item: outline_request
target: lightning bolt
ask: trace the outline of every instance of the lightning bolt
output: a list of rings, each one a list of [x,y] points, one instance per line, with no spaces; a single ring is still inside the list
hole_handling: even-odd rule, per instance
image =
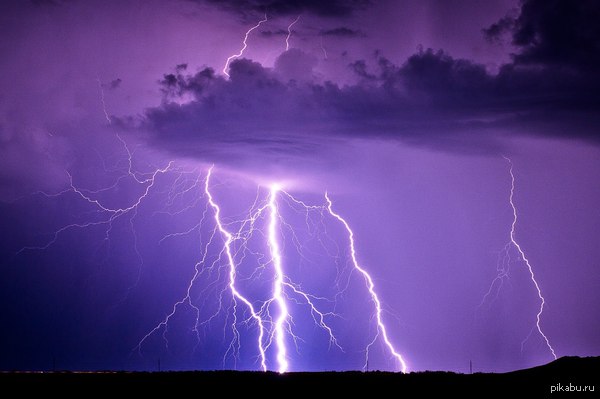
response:
[[[73,177],[70,172],[66,172],[69,178],[70,184],[70,189],[64,190],[57,194],[49,194],[41,193],[47,197],[56,197],[68,193],[74,193],[82,199],[96,208],[102,214],[106,215],[106,218],[99,221],[80,223],[74,223],[63,226],[54,232],[51,239],[45,244],[40,246],[27,246],[20,249],[16,254],[17,255],[29,250],[44,250],[55,244],[61,234],[72,229],[80,229],[94,226],[107,225],[104,238],[108,241],[113,222],[122,216],[136,211],[139,206],[148,196],[152,188],[155,184],[157,176],[171,170],[174,162],[169,162],[166,167],[155,170],[148,179],[144,180],[145,188],[142,194],[133,201],[130,205],[122,207],[110,207],[98,199],[93,197],[93,195],[116,187],[117,183],[112,186],[98,190],[85,190],[76,186],[73,181]]]
[[[311,205],[299,200],[276,184],[270,186],[265,200],[259,200],[260,190],[246,217],[240,220],[224,222],[221,208],[211,190],[211,178],[214,170],[211,166],[204,181],[203,193],[207,200],[207,209],[212,213],[215,227],[204,247],[203,255],[194,267],[194,273],[182,298],[172,306],[170,313],[143,337],[136,348],[139,352],[147,339],[160,330],[168,348],[167,332],[169,323],[179,309],[184,306],[190,307],[196,315],[193,328],[199,340],[199,327],[208,323],[220,314],[226,314],[226,327],[231,333],[232,339],[223,356],[223,366],[230,355],[237,361],[241,346],[241,331],[238,326],[252,320],[256,337],[255,343],[261,370],[275,369],[280,373],[288,372],[291,368],[289,342],[297,343],[303,339],[295,333],[290,304],[306,307],[316,326],[327,334],[330,345],[344,352],[335,335],[329,320],[340,316],[330,311],[320,311],[318,303],[329,302],[326,297],[316,296],[304,290],[287,275],[283,263],[282,246],[280,242],[283,227],[291,231],[299,254],[302,249],[293,226],[284,220],[279,208],[283,200],[294,210],[301,209],[305,214],[306,224],[310,227],[311,214],[315,213],[322,218],[327,215],[337,222],[341,222],[349,236],[352,266],[363,277],[371,299],[375,306],[374,317],[377,321],[377,334],[369,340],[365,351],[367,363],[372,345],[381,337],[386,346],[397,361],[401,370],[406,372],[406,364],[389,339],[387,329],[382,318],[382,306],[371,277],[358,263],[355,252],[354,235],[347,222],[338,214],[333,211],[331,199],[326,195],[327,205]],[[224,288],[217,290],[218,309],[204,320],[200,320],[201,305],[195,304],[191,295],[192,287],[203,275],[223,268],[227,271],[227,281],[223,283]],[[244,294],[239,284],[266,277],[271,289],[267,298],[259,300],[252,295]],[[244,260],[249,254],[258,260],[258,265],[249,278],[244,276],[241,281],[238,271],[245,267]],[[263,238],[268,252],[268,257],[248,249],[253,235]],[[209,245],[220,245],[218,259],[210,263],[207,256]],[[188,231],[170,234],[164,238],[169,238],[190,233]],[[238,313],[244,308],[248,316],[240,319]],[[197,227],[204,222],[206,214],[205,210]],[[225,298],[226,293],[233,303],[228,306]],[[272,279],[263,273],[272,272]],[[201,295],[210,295],[205,289]],[[219,236],[222,244],[215,243]],[[270,365],[272,357],[275,364]]]
[[[541,318],[545,304],[545,299],[542,293],[529,260],[520,245],[516,240],[515,235],[517,220],[517,210],[514,202],[515,178],[513,171],[513,163],[509,158],[505,157],[503,158],[510,164],[509,171],[511,178],[511,185],[509,201],[513,214],[513,218],[510,233],[510,242],[517,250],[520,257],[527,267],[531,280],[535,287],[540,302],[540,306],[536,316],[536,327],[539,334],[544,340],[546,345],[554,358],[557,359],[555,352],[548,338],[543,331],[540,324],[541,322]]]
[[[96,81],[97,79],[98,86],[100,93],[100,99],[103,111],[105,118],[109,124],[112,124],[112,121],[107,111],[107,106],[105,100],[105,95],[103,83],[101,81],[99,76],[98,75]]]
[[[300,19],[301,15],[297,15],[299,16],[292,22],[288,25],[287,30],[288,33],[287,34],[285,42],[286,42],[286,51],[288,51],[290,47],[290,45],[289,41],[291,37],[292,33],[292,28]]]
[[[243,45],[239,52],[228,57],[225,63],[224,67],[222,71],[227,77],[230,77],[229,72],[228,74],[229,65],[231,61],[242,56],[248,45],[247,41],[251,32],[260,27],[263,23],[267,22],[268,18],[265,12],[264,18],[255,25],[246,31],[243,41]]]
[[[279,190],[279,185],[272,185],[270,192],[268,205],[270,212],[268,231],[268,241],[275,273],[273,297],[279,308],[279,313],[274,326],[276,335],[278,370],[281,374],[288,370],[287,351],[285,341],[285,324],[289,315],[287,304],[283,296],[283,291],[284,277],[279,244],[277,240],[277,226],[278,214],[276,202],[276,197]]]
[[[159,174],[164,174],[171,170],[173,165],[172,160],[165,168],[158,168],[149,173],[141,173],[134,170],[133,167],[132,153],[124,139],[116,132],[116,137],[123,147],[127,155],[127,162],[128,166],[127,173],[119,176],[112,185],[96,190],[91,190],[80,188],[75,185],[72,174],[68,171],[66,171],[69,181],[70,188],[62,191],[56,194],[48,194],[44,192],[38,193],[48,198],[53,197],[59,197],[68,193],[74,193],[82,199],[97,208],[100,213],[106,216],[104,220],[69,224],[62,227],[52,233],[52,238],[46,244],[39,246],[26,246],[20,249],[15,255],[19,255],[24,252],[30,250],[45,250],[55,244],[61,234],[72,229],[82,229],[95,226],[106,225],[105,238],[108,240],[114,221],[124,215],[131,213],[133,214],[130,220],[130,224],[133,230],[133,219],[135,218],[138,207],[149,194],[155,183],[156,179]],[[117,188],[121,181],[129,176],[138,184],[145,186],[144,190],[140,197],[136,198],[131,205],[123,207],[111,207],[102,203],[99,199],[92,197]],[[96,79],[98,86],[103,114],[108,124],[113,124],[107,109],[105,98],[104,86],[98,75]],[[141,256],[137,250],[137,244],[135,244],[137,256],[141,258]],[[138,242],[134,232],[134,242]],[[142,176],[150,176],[145,178]]]
[[[69,224],[58,229],[45,245],[25,247],[18,251],[48,249],[68,230],[105,226],[104,240],[110,240],[113,223],[126,215],[134,238],[133,249],[140,260],[139,279],[143,263],[142,256],[138,250],[134,220],[138,215],[140,206],[154,193],[167,196],[166,207],[170,208],[177,200],[190,193],[194,198],[191,203],[182,202],[181,209],[156,212],[175,216],[194,209],[201,200],[205,200],[204,210],[199,213],[200,220],[190,229],[165,235],[157,244],[200,230],[202,226],[209,227],[208,236],[200,240],[200,256],[194,264],[191,276],[180,299],[170,306],[170,311],[142,337],[134,349],[141,355],[149,339],[155,335],[161,336],[165,346],[169,350],[169,326],[178,312],[191,311],[192,324],[191,330],[196,336],[195,352],[201,342],[203,329],[216,319],[224,320],[223,338],[228,334],[232,339],[223,351],[223,368],[230,358],[236,365],[241,353],[242,333],[249,332],[260,370],[276,369],[280,374],[292,370],[293,353],[288,346],[293,343],[298,353],[303,339],[297,332],[292,312],[309,316],[316,327],[325,333],[329,341],[329,348],[345,352],[336,337],[331,321],[342,316],[334,312],[338,296],[348,287],[352,270],[360,273],[374,307],[373,319],[377,321],[377,332],[365,347],[365,366],[369,359],[369,352],[377,340],[381,339],[399,365],[399,369],[406,372],[406,364],[389,339],[388,330],[382,319],[382,305],[370,275],[357,261],[353,232],[345,219],[334,211],[331,199],[325,194],[326,205],[311,205],[296,198],[277,184],[269,185],[268,194],[263,200],[264,187],[258,187],[256,197],[247,214],[238,220],[223,219],[222,210],[212,190],[214,167],[209,168],[204,178],[195,169],[187,170],[171,162],[149,173],[140,173],[133,168],[133,154],[124,140],[117,136],[123,146],[125,155],[121,173],[115,183],[97,190],[85,189],[77,185],[73,175],[68,171],[69,188],[47,197],[58,197],[69,194],[90,205],[99,217],[85,222]],[[285,271],[282,240],[287,232],[300,256],[304,259],[303,245],[297,235],[296,227],[284,219],[280,206],[305,216],[306,228],[305,233],[314,238],[327,250],[320,236],[327,237],[324,220],[342,224],[348,235],[351,262],[348,263],[347,281],[341,291],[337,280],[338,293],[331,297],[313,295]],[[119,189],[119,183],[125,179],[142,188],[140,195],[123,205],[115,206],[105,202],[100,194]],[[269,289],[257,294],[246,287],[251,281],[259,281],[259,287],[269,284]],[[267,256],[251,248],[251,241],[259,239],[267,250]],[[166,191],[156,187],[160,175],[172,176],[172,184],[165,179]],[[208,309],[207,301],[215,302],[216,310]],[[256,263],[250,277],[247,266]],[[327,251],[328,256],[338,256]],[[321,310],[326,305],[330,310]],[[197,287],[204,287],[199,293]]]
[[[209,189],[209,180],[212,172],[212,168],[210,168],[206,179],[205,190],[210,205],[214,211],[214,218],[220,232],[224,238],[225,242],[224,244],[229,270],[229,287],[233,296],[234,300],[239,300],[244,303],[249,310],[253,319],[254,319],[259,327],[258,341],[257,343],[261,359],[261,366],[263,371],[267,371],[265,351],[263,344],[264,331],[264,327],[262,319],[250,301],[237,290],[236,285],[236,265],[232,254],[231,245],[233,239],[233,235],[227,231],[224,227],[220,217],[221,211],[220,207],[215,201]]]
[[[387,329],[382,318],[382,309],[381,302],[375,290],[375,286],[372,278],[366,270],[360,266],[356,256],[356,251],[355,247],[354,234],[347,221],[332,209],[333,203],[326,192],[325,196],[327,203],[327,209],[331,215],[343,224],[348,234],[351,258],[354,269],[358,271],[363,276],[372,301],[375,306],[375,316],[377,324],[377,333],[371,342],[367,346],[365,351],[366,355],[365,360],[364,369],[367,369],[368,365],[370,347],[375,343],[380,334],[385,345],[398,363],[402,372],[406,373],[407,369],[407,365],[402,356],[398,353],[388,337]]]
[[[511,181],[509,197],[509,202],[512,212],[512,221],[509,236],[510,240],[505,245],[499,255],[497,266],[497,275],[492,282],[480,305],[480,308],[487,301],[489,296],[495,291],[495,298],[497,298],[499,292],[504,282],[508,281],[510,268],[511,259],[509,251],[511,247],[515,249],[518,255],[518,260],[522,261],[526,267],[539,299],[540,305],[536,317],[535,325],[521,344],[521,348],[530,337],[532,332],[537,329],[537,330],[554,359],[558,359],[555,351],[551,344],[549,339],[542,329],[541,324],[541,319],[546,302],[539,284],[536,278],[531,264],[524,251],[516,238],[516,227],[518,220],[518,215],[517,208],[514,201],[515,187],[515,178],[513,170],[513,162],[509,157],[502,156],[508,162]]]

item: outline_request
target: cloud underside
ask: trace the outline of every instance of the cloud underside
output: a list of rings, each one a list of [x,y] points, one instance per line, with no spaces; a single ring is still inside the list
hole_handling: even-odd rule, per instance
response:
[[[536,67],[508,65],[495,76],[489,75],[483,66],[464,60],[456,60],[442,52],[424,51],[413,56],[402,66],[395,66],[384,58],[378,58],[378,71],[369,72],[364,63],[358,62],[352,65],[360,80],[357,84],[340,87],[331,83],[316,83],[310,79],[310,57],[296,50],[282,54],[273,70],[248,60],[237,60],[232,63],[228,80],[208,68],[193,75],[184,75],[182,71],[166,76],[162,84],[171,97],[192,94],[193,100],[182,105],[167,101],[161,106],[147,111],[143,125],[162,146],[172,144],[179,147],[184,143],[196,142],[201,147],[214,143],[272,145],[284,146],[294,140],[324,138],[335,136],[393,138],[419,145],[451,147],[468,151],[485,149],[486,145],[492,145],[497,132],[508,132],[577,138],[598,142],[600,138],[597,128],[599,103],[597,93],[598,83],[568,69],[540,69]]]
[[[208,68],[189,75],[183,67],[166,76],[162,82],[166,98],[161,106],[147,110],[142,122],[143,131],[149,132],[152,141],[161,147],[191,155],[213,151],[229,151],[242,148],[259,148],[269,153],[294,153],[311,152],[320,142],[351,137],[392,139],[449,151],[486,152],[500,150],[503,134],[523,134],[584,140],[600,144],[600,79],[598,75],[598,42],[595,28],[586,29],[572,22],[578,18],[587,24],[600,7],[592,7],[589,2],[572,3],[568,22],[562,23],[563,35],[577,41],[570,47],[564,45],[564,37],[558,37],[548,24],[557,20],[561,7],[552,8],[551,2],[528,1],[523,3],[520,15],[513,19],[506,17],[485,31],[489,37],[510,34],[512,41],[521,51],[495,75],[488,73],[485,67],[470,60],[456,59],[442,51],[425,50],[411,56],[401,65],[395,65],[379,54],[374,60],[359,60],[349,65],[356,78],[354,84],[342,86],[314,79],[315,58],[295,49],[282,53],[272,69],[242,58],[230,64],[230,78],[226,79]],[[181,96],[192,100],[181,104]]]

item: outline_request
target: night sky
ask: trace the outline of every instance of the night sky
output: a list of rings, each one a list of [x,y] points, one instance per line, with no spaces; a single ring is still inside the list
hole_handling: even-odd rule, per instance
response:
[[[179,0],[173,1],[13,0],[0,5],[0,370],[156,370],[160,358],[162,369],[260,369],[256,322],[228,290],[224,236],[218,229],[205,184],[211,166],[210,189],[228,231],[242,231],[249,211],[267,203],[271,185],[279,184],[277,231],[285,277],[298,290],[309,292],[337,337],[334,343],[301,296],[286,285],[286,300],[293,315],[285,339],[290,370],[357,370],[365,367],[365,349],[369,344],[369,369],[398,370],[398,364],[383,342],[365,280],[351,265],[350,241],[344,226],[327,211],[326,193],[353,231],[358,262],[372,276],[390,341],[406,361],[409,370],[468,370],[504,372],[550,362],[554,358],[535,324],[541,302],[526,263],[512,242],[511,171],[514,177],[513,203],[517,212],[513,238],[527,258],[545,301],[539,324],[557,355],[600,356],[600,4],[593,0],[398,0]],[[265,212],[256,220],[256,233],[232,244],[242,293],[274,319],[282,309],[266,304],[278,277],[268,243],[269,218]],[[265,340],[267,369],[277,370],[275,339]]]

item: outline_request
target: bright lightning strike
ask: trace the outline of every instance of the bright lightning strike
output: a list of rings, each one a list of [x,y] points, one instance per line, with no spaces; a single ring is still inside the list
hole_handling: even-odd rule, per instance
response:
[[[514,202],[515,180],[512,161],[508,158],[504,157],[510,165],[509,171],[511,178],[511,187],[509,199],[513,214],[513,218],[511,226],[510,237],[511,242],[517,250],[521,258],[527,267],[529,274],[537,292],[538,297],[540,300],[540,305],[538,313],[536,315],[536,327],[539,333],[544,340],[554,359],[557,359],[555,352],[548,338],[543,331],[540,324],[541,320],[540,321],[545,305],[545,299],[542,294],[540,287],[535,277],[532,266],[518,242],[516,240],[515,235],[515,231],[517,220],[517,210]]]
[[[222,71],[227,77],[230,77],[229,72],[228,74],[229,65],[233,60],[242,56],[248,45],[247,41],[251,32],[260,27],[263,23],[267,22],[268,18],[266,12],[263,19],[261,20],[247,31],[246,32],[243,41],[243,45],[240,51],[236,54],[234,54],[228,57]]]
[[[356,252],[354,238],[354,233],[345,219],[343,218],[332,209],[332,201],[326,192],[327,208],[329,213],[343,224],[348,234],[350,245],[350,252],[353,265],[355,269],[359,271],[364,278],[370,295],[375,307],[375,317],[376,317],[378,333],[369,344],[365,350],[366,356],[364,368],[367,368],[369,357],[369,349],[376,341],[380,334],[385,344],[391,353],[396,359],[403,373],[407,372],[407,365],[404,359],[395,349],[388,336],[387,329],[382,318],[382,311],[381,302],[375,290],[374,282],[368,272],[360,266],[356,256]]]
[[[44,245],[25,247],[17,255],[26,250],[44,250],[56,243],[67,230],[104,226],[103,241],[110,242],[114,222],[127,215],[130,229],[134,239],[132,248],[140,262],[137,279],[128,292],[137,286],[144,266],[143,256],[139,249],[135,221],[142,213],[138,210],[145,202],[154,203],[161,196],[166,197],[166,210],[177,201],[181,209],[152,212],[152,217],[161,213],[174,217],[197,210],[198,204],[204,204],[204,210],[198,213],[199,221],[190,229],[165,235],[157,244],[181,238],[197,230],[200,234],[200,254],[180,299],[171,305],[167,314],[141,338],[135,349],[142,356],[154,335],[163,339],[166,350],[170,350],[171,325],[180,319],[179,314],[191,315],[192,324],[189,330],[197,340],[193,351],[200,350],[203,338],[214,323],[223,323],[222,336],[230,341],[223,346],[222,363],[224,368],[233,363],[234,369],[244,353],[254,353],[256,366],[264,371],[273,369],[281,373],[300,368],[295,364],[296,354],[300,356],[304,345],[312,345],[303,335],[327,338],[329,350],[347,354],[335,333],[345,318],[336,311],[339,302],[350,285],[350,279],[361,278],[374,306],[373,312],[365,315],[370,324],[376,321],[377,333],[366,335],[365,360],[365,369],[373,346],[379,339],[397,362],[399,370],[406,372],[406,363],[393,346],[382,318],[382,305],[370,274],[358,264],[353,233],[347,221],[334,211],[331,199],[327,194],[325,205],[312,205],[296,198],[276,184],[267,189],[259,187],[254,202],[243,218],[235,220],[225,217],[213,189],[213,166],[208,170],[204,178],[194,169],[186,170],[172,162],[149,173],[137,172],[133,166],[133,154],[124,140],[117,135],[126,155],[121,161],[121,174],[114,184],[97,190],[89,190],[76,185],[74,177],[69,173],[69,189],[48,197],[73,195],[92,210],[89,220],[60,227]],[[337,275],[336,280],[326,284],[329,290],[326,295],[316,295],[311,291],[323,286],[322,280],[314,287],[303,270],[298,269],[298,260],[314,266],[320,271],[335,260],[336,267],[324,275]],[[101,194],[116,190],[127,181],[142,192],[124,205],[115,206],[105,201]],[[328,223],[341,224],[349,242],[348,252],[343,251],[326,229]],[[315,248],[326,251],[316,261],[307,259]],[[299,226],[286,217],[290,214],[302,217],[305,225]],[[303,247],[307,241],[314,240],[317,247]],[[297,259],[286,266],[283,259]],[[191,202],[182,198],[192,196]]]
[[[536,321],[535,325],[531,331],[536,329],[544,341],[553,358],[558,359],[555,351],[551,344],[549,339],[542,329],[541,324],[541,319],[546,302],[534,273],[533,268],[523,249],[516,239],[516,227],[518,220],[518,215],[516,206],[514,201],[515,187],[515,177],[513,171],[513,163],[507,156],[502,157],[508,162],[511,181],[509,198],[509,202],[512,212],[512,219],[509,237],[510,239],[503,248],[499,255],[497,267],[497,275],[492,282],[487,292],[483,298],[480,307],[485,303],[494,291],[496,299],[504,281],[509,280],[509,274],[511,261],[510,252],[511,247],[516,250],[519,259],[525,264],[535,289],[540,302],[539,310],[536,315]],[[531,337],[531,332],[520,345],[523,347],[524,343]]]
[[[281,373],[288,371],[287,350],[285,343],[285,326],[289,313],[283,292],[284,277],[279,244],[277,238],[277,223],[278,215],[276,201],[276,197],[280,187],[273,185],[270,191],[268,206],[270,211],[268,233],[268,240],[273,264],[275,271],[275,277],[273,295],[274,300],[277,302],[279,309],[279,314],[275,322],[275,330],[278,353],[277,352],[278,370]]]
[[[349,254],[351,267],[360,273],[375,309],[370,318],[377,321],[377,333],[369,339],[365,350],[365,365],[369,358],[369,352],[374,343],[381,337],[386,347],[397,362],[400,370],[405,372],[407,367],[402,357],[395,349],[388,335],[388,330],[382,319],[382,306],[371,277],[358,263],[355,252],[354,235],[345,219],[333,211],[331,199],[326,195],[327,205],[310,205],[296,198],[276,184],[270,186],[265,200],[259,201],[260,191],[246,218],[236,221],[224,220],[221,207],[211,189],[211,178],[214,170],[210,168],[204,181],[204,195],[216,226],[203,246],[204,250],[182,299],[175,303],[168,315],[142,338],[137,347],[142,354],[142,347],[152,335],[161,331],[163,338],[168,347],[167,334],[169,323],[179,309],[185,306],[191,308],[196,316],[193,328],[199,339],[198,330],[220,316],[226,320],[225,331],[230,331],[231,340],[224,354],[223,366],[231,355],[237,363],[243,339],[242,327],[256,337],[254,350],[262,370],[276,369],[280,374],[291,370],[293,361],[288,343],[294,342],[298,351],[298,343],[304,340],[296,333],[292,309],[300,320],[303,316],[298,313],[299,309],[306,308],[315,326],[327,335],[331,347],[344,351],[335,335],[332,321],[341,316],[331,311],[319,310],[328,303],[335,308],[335,299],[315,295],[305,290],[300,283],[294,281],[284,265],[282,240],[284,228],[291,232],[297,250],[301,253],[302,247],[296,235],[296,228],[285,220],[280,209],[280,203],[293,209],[300,209],[305,215],[306,226],[310,226],[313,217],[322,221],[328,214],[331,221],[342,224],[349,238]],[[216,272],[218,278],[208,285],[223,284],[223,288],[215,290],[218,300],[217,308],[206,320],[199,320],[203,304],[195,304],[191,291],[201,276],[207,277]],[[261,299],[247,291],[248,282],[262,280],[270,287],[269,293]],[[262,240],[268,256],[249,249],[252,241],[257,237]],[[210,262],[207,255],[209,248],[214,245],[219,248],[217,259]],[[247,275],[248,256],[258,260],[254,271]],[[221,269],[227,271],[227,282],[218,283]],[[174,238],[187,232],[170,234],[166,238]],[[199,224],[204,223],[205,211]],[[202,290],[203,295],[208,295],[208,291]],[[226,297],[231,298],[229,306]]]
[[[289,43],[292,33],[292,27],[299,21],[301,16],[299,14],[298,16],[294,21],[290,23],[287,28],[286,45],[286,51],[288,51],[290,47],[290,41]]]
[[[265,355],[265,350],[263,345],[264,329],[262,318],[257,312],[251,302],[238,291],[236,287],[236,266],[232,252],[231,247],[233,236],[224,227],[221,221],[221,210],[219,206],[215,201],[209,189],[209,181],[212,171],[212,167],[208,173],[205,185],[205,192],[208,197],[209,204],[214,209],[214,218],[220,232],[223,236],[225,241],[224,245],[229,269],[229,287],[233,296],[234,300],[240,300],[247,306],[253,318],[259,327],[258,341],[257,344],[260,354],[261,362],[261,367],[265,372],[267,369]]]

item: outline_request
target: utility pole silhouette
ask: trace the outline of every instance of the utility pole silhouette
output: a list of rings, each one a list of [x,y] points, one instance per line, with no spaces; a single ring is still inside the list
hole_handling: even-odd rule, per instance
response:
[[[470,374],[474,373],[473,372],[472,364],[472,360],[469,361],[470,370]]]

